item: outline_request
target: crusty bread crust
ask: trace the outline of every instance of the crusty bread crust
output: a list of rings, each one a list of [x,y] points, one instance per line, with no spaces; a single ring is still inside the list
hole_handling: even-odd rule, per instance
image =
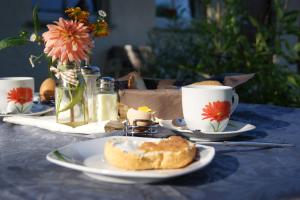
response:
[[[203,81],[194,83],[191,85],[206,85],[219,86],[223,86],[223,84],[221,82],[212,80],[206,80],[208,81]]]
[[[108,162],[112,165],[116,167],[128,170],[134,170],[157,169],[173,169],[185,167],[193,161],[196,154],[196,150],[195,145],[177,136],[174,136],[167,139],[163,139],[160,143],[146,142],[139,146],[136,152],[127,152],[115,146],[112,140],[107,141],[105,145],[104,152],[105,157]]]

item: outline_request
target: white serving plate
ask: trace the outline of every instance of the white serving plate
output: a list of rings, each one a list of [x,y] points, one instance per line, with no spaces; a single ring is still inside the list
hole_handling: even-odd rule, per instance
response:
[[[201,145],[197,145],[198,150],[195,161],[189,165],[181,169],[163,170],[151,170],[129,171],[116,168],[109,164],[104,157],[104,145],[106,141],[115,137],[125,137],[130,140],[143,141],[158,141],[160,139],[125,136],[114,136],[110,137],[107,137],[71,144],[60,148],[51,152],[46,156],[47,160],[55,164],[72,169],[81,171],[90,177],[99,180],[107,182],[120,183],[126,184],[149,183],[156,182],[190,173],[203,168],[211,162],[215,154],[215,149],[212,147]]]
[[[159,123],[161,126],[171,130],[180,135],[190,138],[198,138],[203,140],[204,141],[222,141],[230,139],[239,135],[245,132],[247,132],[255,129],[256,127],[253,125],[240,122],[232,120],[230,120],[225,130],[221,132],[206,132],[194,131],[190,130],[187,128],[183,119],[176,119],[175,124],[179,126],[174,126],[174,120],[160,120]]]

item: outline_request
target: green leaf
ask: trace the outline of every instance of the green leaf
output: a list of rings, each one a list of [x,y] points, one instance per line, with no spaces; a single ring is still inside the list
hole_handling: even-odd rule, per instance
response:
[[[16,37],[10,37],[8,38],[7,38],[0,40],[0,50],[7,48],[12,47],[23,45],[29,42],[28,39],[24,38]]]
[[[283,17],[284,13],[282,6],[283,8],[283,6],[281,1],[279,0],[274,0],[274,4],[275,12],[277,18],[280,19]]]
[[[257,21],[254,17],[250,16],[248,17],[250,22],[255,28],[259,28],[259,25]]]
[[[53,153],[56,157],[58,159],[62,161],[66,161],[66,162],[68,161],[64,158],[64,154],[63,156],[58,150],[54,150],[56,151],[53,151]]]
[[[299,11],[294,10],[284,13],[283,20],[287,23],[292,23],[296,22],[298,17],[299,17],[300,13]]]
[[[33,10],[33,14],[32,16],[33,18],[34,32],[37,36],[40,29],[40,24],[38,16],[38,5],[35,5]]]
[[[65,155],[58,150],[54,150],[53,153],[56,157],[58,160],[71,163],[74,163],[75,161],[69,157]]]
[[[18,37],[22,39],[27,39],[29,36],[28,32],[24,31],[20,31]]]
[[[300,50],[300,43],[298,43],[294,46],[294,50],[299,52]]]
[[[295,44],[294,49],[295,51],[300,52],[300,42],[299,42]]]
[[[287,76],[287,80],[289,84],[299,87],[299,76],[297,75],[291,74]],[[298,77],[298,81],[297,79]]]

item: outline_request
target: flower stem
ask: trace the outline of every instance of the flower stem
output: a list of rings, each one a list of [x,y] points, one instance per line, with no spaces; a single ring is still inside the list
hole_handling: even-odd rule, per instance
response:
[[[70,121],[71,123],[74,122],[74,106],[71,106],[70,109]],[[72,91],[71,86],[72,85],[68,84],[68,89],[70,100],[71,103],[73,101],[73,97],[72,94],[73,96],[71,89]]]
[[[210,122],[211,127],[212,127],[214,132],[217,132],[213,124],[211,123]]]
[[[220,122],[218,122],[217,127],[215,132],[218,132],[220,127]]]
[[[74,108],[73,106],[70,110],[70,122],[73,123],[74,121]]]

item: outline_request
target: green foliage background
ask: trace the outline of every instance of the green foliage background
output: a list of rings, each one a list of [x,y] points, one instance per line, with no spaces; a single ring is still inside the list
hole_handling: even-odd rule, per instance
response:
[[[218,2],[222,2],[223,10],[221,17],[211,18],[205,18],[193,21],[189,28],[182,29],[177,26],[164,30],[154,30],[149,34],[150,42],[155,55],[151,65],[149,73],[154,76],[165,78],[175,78],[181,80],[198,80],[205,75],[216,75],[226,73],[256,73],[255,78],[237,89],[242,101],[254,103],[270,103],[278,105],[300,107],[300,78],[299,74],[293,73],[288,70],[288,65],[298,63],[299,59],[300,43],[291,44],[286,38],[289,36],[299,37],[300,33],[297,21],[299,17],[299,11],[288,11],[284,9],[284,1],[280,0],[273,0],[271,9],[265,15],[264,20],[260,21],[247,13],[240,0],[224,0]],[[205,6],[213,8],[215,5],[212,0],[204,0]],[[176,25],[180,24],[176,18]]]

